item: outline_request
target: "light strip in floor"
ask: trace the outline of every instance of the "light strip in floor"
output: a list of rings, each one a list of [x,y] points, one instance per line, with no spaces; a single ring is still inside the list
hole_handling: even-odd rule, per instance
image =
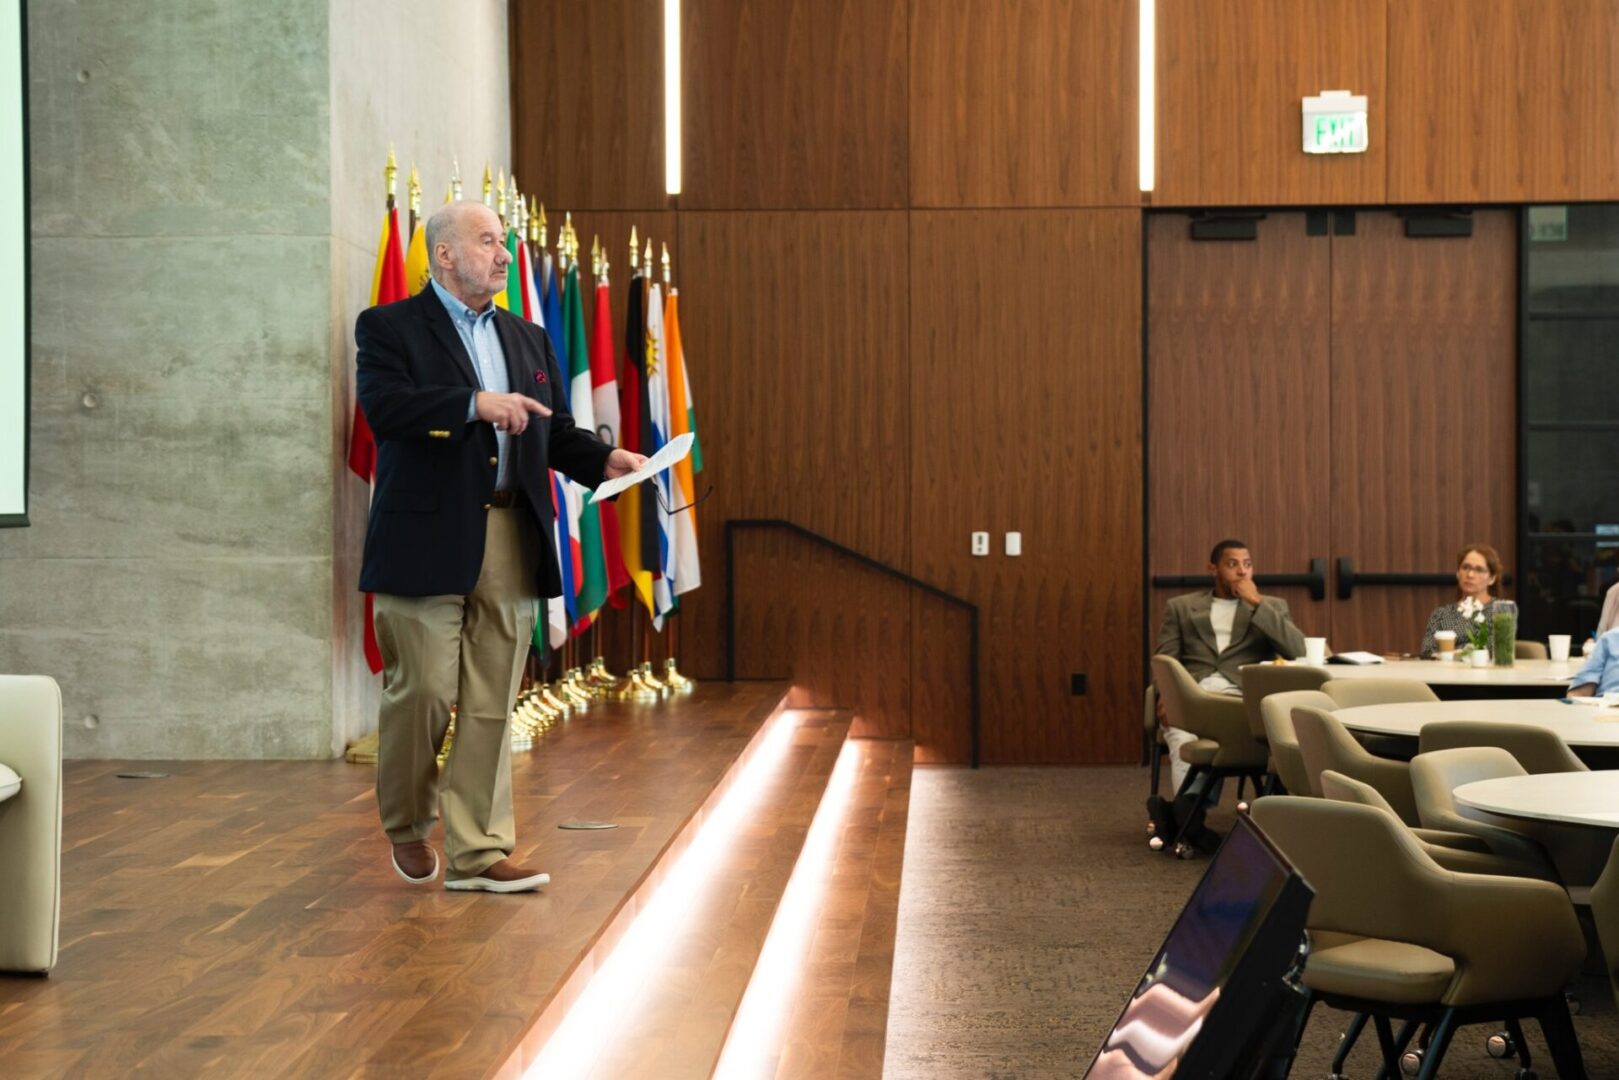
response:
[[[767,938],[727,1037],[714,1078],[718,1080],[748,1080],[776,1075],[780,1033],[801,983],[803,967],[833,873],[864,750],[852,739],[844,744],[768,932]]]
[[[774,719],[757,751],[748,757],[714,809],[699,826],[696,835],[592,977],[524,1075],[526,1080],[584,1077],[639,1001],[648,983],[646,973],[660,966],[680,927],[688,922],[717,863],[753,814],[768,787],[784,763],[798,725],[798,714],[785,710]]]

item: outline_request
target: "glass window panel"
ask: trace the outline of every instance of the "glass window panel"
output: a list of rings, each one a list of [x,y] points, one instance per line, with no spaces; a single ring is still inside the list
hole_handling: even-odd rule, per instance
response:
[[[1532,430],[1525,439],[1525,462],[1527,529],[1528,533],[1595,533],[1597,526],[1619,523],[1619,432],[1605,431],[1546,432]]]
[[[1574,636],[1575,650],[1596,627],[1606,591],[1619,579],[1619,540],[1531,538],[1522,557],[1522,578],[1513,591],[1520,605],[1521,638],[1544,641],[1549,633],[1568,633]]]
[[[1588,204],[1566,206],[1566,239],[1528,239],[1528,304],[1530,312],[1585,310],[1619,311],[1619,204]]]
[[[1524,417],[1531,423],[1567,421],[1619,421],[1619,313],[1609,319],[1579,319],[1531,320],[1527,323],[1523,361],[1525,381]]]

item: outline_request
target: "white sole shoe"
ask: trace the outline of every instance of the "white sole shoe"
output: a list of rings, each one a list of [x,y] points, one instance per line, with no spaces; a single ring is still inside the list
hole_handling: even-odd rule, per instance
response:
[[[506,881],[502,881],[481,877],[462,879],[446,879],[445,888],[450,891],[483,891],[495,893],[512,893],[536,890],[549,884],[550,879],[548,873],[540,873],[523,878]]]
[[[418,878],[412,877],[403,871],[391,853],[391,862],[396,872],[405,882],[416,885],[429,883],[436,879],[439,871],[439,860],[436,850],[430,848],[434,860],[432,872],[424,877]]]

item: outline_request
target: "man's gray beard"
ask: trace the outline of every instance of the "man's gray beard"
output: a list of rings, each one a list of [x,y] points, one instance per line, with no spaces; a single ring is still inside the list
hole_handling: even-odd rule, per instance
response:
[[[457,291],[461,296],[489,297],[494,294],[488,292],[485,283],[472,276],[464,267],[458,264],[451,271]]]

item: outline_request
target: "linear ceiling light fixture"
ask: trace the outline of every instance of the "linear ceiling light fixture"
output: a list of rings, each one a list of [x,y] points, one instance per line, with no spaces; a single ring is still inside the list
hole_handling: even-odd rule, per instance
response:
[[[1156,29],[1156,12],[1157,0],[1138,0],[1138,36],[1139,48],[1138,71],[1138,133],[1139,189],[1144,192],[1151,192],[1155,187]]]
[[[680,22],[680,0],[664,0],[665,131],[666,192],[671,195],[679,195],[682,185],[681,73]]]

